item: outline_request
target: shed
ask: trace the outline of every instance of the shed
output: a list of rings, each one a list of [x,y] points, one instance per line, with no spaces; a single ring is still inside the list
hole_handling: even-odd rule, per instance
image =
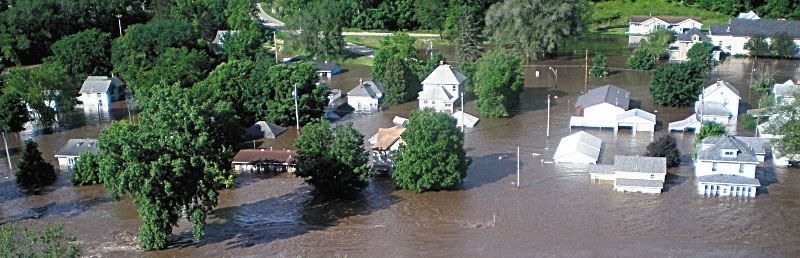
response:
[[[596,164],[600,154],[602,142],[601,139],[583,131],[578,132],[562,138],[557,148],[553,158],[556,163],[568,163],[591,164]]]
[[[639,131],[646,131],[651,133],[654,133],[656,122],[656,116],[653,114],[640,109],[633,109],[625,112],[617,116],[618,127],[627,127],[631,128],[634,135]]]
[[[380,101],[383,95],[382,86],[379,81],[369,80],[359,80],[359,84],[347,93],[347,104],[358,111],[372,111],[380,109]]]
[[[59,166],[62,167],[72,168],[78,160],[79,156],[84,153],[97,153],[97,139],[69,139],[65,145],[60,149],[56,152],[55,157],[57,158]]]
[[[341,67],[340,65],[326,60],[327,61],[321,62],[315,62],[316,66],[318,75],[323,78],[328,78],[329,80],[332,76],[341,72]]]
[[[372,150],[383,151],[394,151],[398,149],[400,144],[402,144],[401,135],[405,132],[406,128],[399,126],[387,128],[379,128],[377,133],[367,141],[372,145]]]
[[[472,128],[479,122],[479,118],[476,117],[466,113],[462,111],[458,111],[452,114],[452,116],[456,119],[457,123],[457,126],[461,127],[462,125],[468,128]]]
[[[275,138],[287,130],[286,128],[278,126],[272,123],[263,121],[259,121],[247,129],[248,136],[259,138]]]

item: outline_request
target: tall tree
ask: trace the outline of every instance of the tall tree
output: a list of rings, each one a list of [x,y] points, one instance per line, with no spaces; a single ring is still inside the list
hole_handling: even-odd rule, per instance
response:
[[[649,34],[643,39],[640,42],[640,48],[646,49],[648,53],[652,55],[651,58],[656,60],[668,57],[668,47],[675,39],[675,33],[671,30],[664,28],[657,28],[656,30]]]
[[[344,53],[344,40],[341,34],[344,24],[342,14],[336,11],[342,9],[335,6],[342,4],[342,1],[337,0],[335,1],[314,1],[309,4],[303,12],[295,13],[287,23],[287,28],[291,30],[298,30],[301,32],[294,36],[295,43],[310,54],[321,59],[335,59],[341,57]]]
[[[66,72],[78,80],[82,80],[91,75],[109,75],[112,68],[109,60],[111,55],[111,35],[96,29],[90,29],[67,36],[55,42],[50,48],[53,54],[49,61],[58,63],[64,67]]]
[[[296,84],[297,90],[298,107],[301,126],[319,118],[324,114],[324,110],[328,103],[327,95],[329,91],[327,85],[318,82],[315,64],[308,62],[300,62],[289,65],[280,64],[269,67],[267,71],[268,77],[268,83],[272,88],[270,99],[273,100],[267,103],[265,112],[266,116],[260,117],[279,124],[286,125],[295,125],[295,105],[293,91]]]
[[[441,29],[444,21],[442,14],[447,11],[447,5],[442,3],[442,1],[438,0],[418,0],[414,2],[414,16],[416,21],[422,28],[429,29]]]
[[[25,148],[18,166],[18,170],[15,174],[17,184],[25,190],[36,190],[39,188],[52,184],[56,180],[57,176],[52,165],[48,163],[42,158],[42,154],[38,149],[38,144],[29,139],[25,144]]]
[[[135,91],[141,89],[153,87],[162,83],[170,84],[178,83],[183,87],[188,87],[201,80],[206,76],[213,67],[213,60],[203,51],[184,47],[180,48],[169,48],[156,58],[151,67],[147,70],[139,71],[134,80],[128,80],[129,87]]]
[[[477,98],[477,106],[482,115],[490,117],[506,117],[510,116],[511,110],[519,104],[520,96],[524,83],[524,78],[521,58],[514,54],[500,50],[495,50],[488,53],[478,61],[475,76],[475,91]]]
[[[792,58],[797,57],[798,49],[797,45],[794,43],[794,39],[786,33],[780,33],[773,37],[769,49],[770,53],[774,56],[782,58]]]
[[[525,54],[526,58],[535,57],[537,52],[551,52],[559,48],[569,38],[576,36],[585,29],[585,17],[587,17],[588,5],[585,0],[505,0],[492,5],[487,12],[485,18],[486,26],[485,30],[499,45],[508,46],[521,50]]]
[[[420,87],[419,80],[408,65],[406,61],[396,56],[389,59],[383,74],[382,84],[383,84],[385,93],[382,101],[384,105],[389,107],[404,103],[412,99]]]
[[[54,63],[45,63],[38,67],[29,69],[16,69],[3,76],[3,82],[6,87],[5,92],[17,92],[35,113],[39,122],[46,128],[51,128],[55,122],[56,111],[66,111],[71,110],[77,103],[77,97],[81,85],[58,64]]]
[[[82,153],[79,158],[76,162],[72,172],[71,179],[73,185],[88,185],[99,184],[102,182],[99,174],[98,157],[93,153]]]
[[[9,169],[11,169],[10,151],[7,144],[6,133],[19,132],[25,129],[24,126],[30,119],[26,106],[21,97],[15,92],[8,92],[4,93],[0,90],[0,133],[2,133],[3,140],[7,160],[8,158]]]
[[[387,70],[386,67],[391,58],[398,58],[404,60],[409,67],[415,66],[419,61],[416,50],[414,46],[416,39],[405,33],[395,33],[380,40],[380,46],[376,52],[373,61],[372,74],[373,78],[382,81],[384,74]]]
[[[592,66],[589,72],[590,75],[596,77],[604,77],[608,76],[609,73],[607,65],[607,59],[606,55],[599,53],[592,58]]]
[[[749,50],[749,56],[769,56],[770,54],[769,45],[766,40],[766,36],[758,34],[752,37],[748,40],[744,47],[745,49]]]
[[[170,18],[176,20],[184,21],[192,24],[196,32],[203,38],[207,40],[212,40],[217,31],[227,27],[226,24],[226,16],[224,15],[227,5],[228,0],[175,0],[174,6],[170,8]]]
[[[463,5],[459,8],[460,18],[455,24],[456,35],[455,39],[456,49],[457,49],[456,54],[459,61],[464,62],[476,62],[480,57],[482,49],[482,44],[485,39],[483,32],[483,25],[479,16],[480,11],[469,5]]]
[[[328,193],[354,193],[366,186],[366,179],[370,177],[367,161],[368,156],[363,147],[363,136],[349,124],[331,129],[329,122],[323,119],[317,119],[303,127],[303,132],[298,138],[295,145],[298,151],[296,175],[305,178],[308,183],[314,186],[317,190]]]
[[[687,106],[694,102],[699,94],[702,92],[703,84],[706,77],[706,72],[701,65],[695,62],[685,62],[677,64],[667,64],[659,66],[655,72],[651,81],[650,92],[655,103],[659,105],[673,107],[680,107]]]
[[[718,63],[713,56],[713,50],[714,46],[708,42],[702,42],[693,45],[687,52],[687,57],[690,62],[694,62],[698,64],[703,70],[708,71],[712,70]]]
[[[648,49],[642,48],[636,48],[626,62],[626,67],[630,69],[641,70],[647,70],[652,69],[655,64],[655,61],[652,54],[650,53]]]
[[[148,70],[152,67],[155,59],[169,48],[194,47],[197,42],[197,36],[191,24],[182,21],[166,20],[156,20],[143,24],[139,24],[128,27],[123,36],[115,40],[112,45],[112,52],[111,61],[114,67],[114,72],[118,74],[125,80],[134,80],[140,72]]]
[[[677,167],[680,163],[680,153],[677,147],[677,143],[675,138],[668,134],[659,138],[655,141],[648,144],[646,156],[655,157],[665,157],[667,162],[667,167]]]
[[[391,175],[399,187],[415,192],[451,189],[457,188],[466,176],[469,161],[463,148],[463,135],[457,127],[455,119],[448,114],[437,112],[431,109],[412,111],[407,129],[402,136],[405,144],[401,145],[395,156],[395,170]]]
[[[239,122],[242,126],[248,126],[255,123],[255,111],[246,109],[243,101],[244,93],[248,87],[253,87],[252,74],[254,66],[253,62],[246,60],[236,60],[218,65],[209,75],[206,79],[192,86],[200,92],[209,93],[208,98],[214,101],[230,103],[235,111]]]

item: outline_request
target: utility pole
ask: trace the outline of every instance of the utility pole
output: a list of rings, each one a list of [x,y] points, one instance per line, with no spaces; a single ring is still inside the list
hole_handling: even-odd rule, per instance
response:
[[[558,70],[556,69],[554,69],[551,67],[548,68],[553,72],[555,77],[555,81],[554,86],[555,84],[555,89],[557,89],[558,83]]]
[[[587,93],[588,91],[588,49],[586,49],[585,52],[585,89],[584,93]]]
[[[7,159],[9,167],[9,168],[10,173],[13,169],[13,168],[10,156],[10,150],[9,150],[5,134],[5,131],[2,132],[3,141],[5,148],[7,156]]]
[[[546,133],[546,137],[549,137],[550,135],[550,108],[551,104],[550,95],[549,93],[547,96],[547,122]]]
[[[118,18],[118,22],[119,32],[120,37],[122,36],[121,19],[122,15],[121,14],[117,14],[116,17]]]
[[[299,117],[298,98],[297,83],[296,83],[292,86],[294,86],[293,95],[295,104],[296,118],[296,131],[298,136],[300,135]]]
[[[520,148],[518,145],[517,150],[517,182],[516,186],[519,187],[520,185]]]
[[[465,132],[465,125],[466,123],[465,118],[464,101],[464,93],[462,90],[461,95],[461,110],[462,114],[461,116],[462,128],[462,132]]]
[[[276,35],[277,31],[273,31],[273,40],[275,47],[275,60],[277,64],[279,61],[278,53],[279,54],[277,39]]]

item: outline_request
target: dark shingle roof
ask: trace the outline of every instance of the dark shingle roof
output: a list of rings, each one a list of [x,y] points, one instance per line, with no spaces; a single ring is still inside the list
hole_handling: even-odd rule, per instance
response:
[[[621,88],[611,85],[607,85],[590,90],[589,92],[579,97],[575,104],[575,108],[584,108],[603,103],[608,103],[617,106],[626,110],[628,109],[630,101],[630,92]]]
[[[763,35],[767,37],[772,37],[783,32],[796,39],[800,39],[800,21],[790,20],[782,20],[760,19],[756,20],[752,19],[740,19],[736,18],[731,20],[729,24],[717,25],[711,26],[711,35],[753,36],[758,35]]]
[[[381,90],[382,86],[379,82],[371,80],[366,80],[359,85],[354,88],[347,93],[348,96],[360,96],[374,98],[378,98],[383,95]]]
[[[97,139],[69,139],[67,143],[56,153],[55,157],[64,156],[80,156],[83,152],[95,153],[97,150]]]
[[[699,36],[699,40],[702,41],[709,41],[710,39],[706,33],[696,28],[693,28],[683,33],[677,34],[676,36],[676,40],[679,41],[692,41],[692,36],[697,35]]]
[[[636,23],[640,23],[650,19],[653,18],[657,18],[661,20],[671,24],[675,24],[679,23],[688,19],[692,19],[699,22],[702,20],[698,17],[674,16],[631,16],[630,22]]]
[[[340,70],[340,65],[337,64],[332,62],[324,61],[326,62],[316,62],[315,64],[318,71],[332,72],[336,72]]]
[[[703,139],[702,143],[697,146],[697,159],[700,160],[725,161],[749,163],[758,163],[755,153],[751,146],[743,141],[738,139],[735,136],[727,135],[725,136],[714,136]],[[726,157],[722,156],[722,149],[727,150],[734,150],[737,152],[735,157]],[[703,146],[707,146],[711,145],[704,150],[703,151]]]
[[[264,138],[264,137],[269,138],[275,138],[287,130],[286,128],[275,125],[275,124],[263,121],[259,121],[247,129],[247,134],[253,137]]]
[[[234,163],[245,163],[268,162],[274,162],[284,164],[289,164],[297,155],[297,151],[287,150],[257,149],[243,149],[238,152],[235,156],[233,160]]]

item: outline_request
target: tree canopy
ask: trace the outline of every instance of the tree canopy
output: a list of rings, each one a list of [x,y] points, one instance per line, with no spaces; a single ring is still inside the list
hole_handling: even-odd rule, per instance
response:
[[[37,67],[29,69],[15,69],[4,75],[3,74],[4,91],[19,94],[22,98],[35,113],[38,120],[45,128],[51,128],[55,121],[56,111],[67,111],[72,109],[77,103],[77,97],[81,85],[58,64],[54,63],[45,63]]]
[[[522,59],[517,55],[501,50],[495,50],[488,53],[478,61],[474,79],[475,91],[477,98],[477,107],[482,115],[490,117],[507,117],[511,115],[511,110],[519,104],[520,97],[524,84],[524,78],[522,64]]]
[[[456,55],[458,60],[462,62],[475,62],[481,57],[482,45],[485,38],[483,31],[483,25],[479,9],[470,5],[463,5],[458,7],[458,18],[454,25],[455,33],[454,42],[456,46]]]
[[[744,47],[745,49],[749,50],[750,56],[768,56],[772,53],[770,53],[769,45],[766,40],[766,36],[758,34],[752,37],[748,40]]]
[[[344,54],[344,40],[341,33],[344,26],[342,8],[343,1],[312,1],[303,7],[303,11],[294,13],[286,24],[288,29],[293,30],[300,30],[301,32],[294,35],[294,44],[298,45],[302,50],[307,52],[311,55],[323,59],[337,59]]]
[[[99,173],[98,157],[93,153],[82,153],[79,157],[77,161],[75,162],[75,166],[72,171],[71,180],[74,185],[89,185],[98,184],[102,183]]]
[[[797,56],[798,50],[797,46],[794,42],[794,39],[785,32],[779,34],[772,38],[772,41],[769,47],[769,51],[773,56],[783,58],[793,58]]]
[[[25,130],[24,126],[30,119],[26,106],[19,94],[16,92],[0,92],[0,132],[10,133],[11,132],[19,132]]]
[[[691,62],[665,64],[658,67],[655,72],[652,78],[650,88],[650,92],[655,103],[659,105],[673,107],[682,107],[691,105],[702,91],[704,82],[707,74],[703,66],[696,62]]]
[[[673,167],[677,167],[680,163],[680,153],[677,147],[677,143],[675,138],[668,134],[658,138],[655,142],[648,143],[646,156],[655,157],[666,157],[666,163],[668,168]]]
[[[336,127],[332,129],[328,121],[323,119],[316,119],[302,128],[302,133],[298,138],[295,144],[298,154],[296,175],[302,177],[319,191],[329,193],[340,193],[349,194],[356,193],[367,185],[366,181],[370,174],[367,162],[368,156],[363,147],[363,135],[354,129],[351,124]]]
[[[404,103],[414,98],[420,87],[420,82],[417,76],[412,70],[408,61],[396,56],[393,56],[388,59],[382,74],[382,82],[384,93],[382,101],[383,105],[389,107]]]
[[[596,77],[604,77],[608,76],[609,73],[607,65],[607,56],[603,54],[596,54],[592,59],[592,65],[589,71],[589,75]]]
[[[433,109],[425,109],[412,112],[407,129],[401,136],[404,142],[395,154],[395,169],[391,176],[399,187],[415,192],[432,191],[458,188],[466,176],[469,161],[463,148],[464,137],[457,127],[455,119],[448,114],[434,111]]]
[[[687,57],[690,62],[694,62],[698,65],[704,70],[709,71],[718,65],[719,62],[714,59],[713,52],[714,47],[711,43],[707,42],[695,43],[687,52]]]
[[[15,174],[17,184],[25,190],[36,190],[42,187],[50,185],[56,181],[57,177],[53,166],[45,161],[42,157],[42,153],[38,149],[38,144],[28,139],[25,143],[25,148],[23,152],[22,157],[18,165],[18,169]]]
[[[703,122],[702,126],[695,136],[695,144],[701,143],[703,139],[713,136],[719,136],[728,134],[727,130],[724,125],[714,122]]]
[[[376,52],[373,62],[372,73],[373,78],[379,80],[383,80],[383,74],[387,71],[385,66],[389,63],[391,58],[400,58],[408,64],[418,63],[419,59],[414,45],[416,38],[412,37],[405,33],[395,33],[390,36],[384,37],[379,42],[380,46]]]
[[[155,20],[144,24],[138,24],[130,26],[125,32],[125,35],[115,40],[112,45],[112,52],[111,61],[114,67],[114,72],[120,75],[123,79],[128,80],[136,79],[139,72],[149,70],[153,65],[155,59],[170,48],[193,47],[197,44],[198,35],[194,31],[192,25],[186,22],[171,20]]]
[[[626,67],[630,69],[641,70],[647,70],[652,69],[655,64],[655,61],[651,52],[650,54],[648,49],[642,48],[636,48],[626,62]]]
[[[112,67],[110,63],[111,51],[111,34],[94,29],[90,29],[67,36],[55,42],[50,48],[52,52],[52,56],[49,61],[57,63],[63,66],[67,73],[77,80],[82,80],[91,75],[97,76],[110,75]]]

